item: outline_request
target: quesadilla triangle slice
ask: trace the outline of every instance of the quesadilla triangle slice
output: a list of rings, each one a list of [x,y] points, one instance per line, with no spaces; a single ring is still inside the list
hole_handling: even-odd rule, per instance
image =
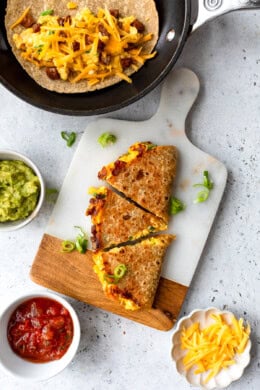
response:
[[[86,215],[91,215],[92,227],[92,234],[91,238],[93,250],[109,248],[126,242],[135,240],[153,233],[167,229],[167,225],[162,219],[157,217],[150,213],[145,211],[110,189],[104,186],[97,188],[91,187],[88,192],[94,196],[90,200],[88,209],[86,211]]]
[[[124,306],[125,309],[130,310],[147,309],[152,307],[155,295],[158,285],[162,266],[166,251],[170,243],[174,240],[175,236],[166,234],[162,234],[157,236],[146,239],[133,245],[128,245],[121,247],[117,247],[105,252],[99,251],[93,254],[93,259],[95,264],[93,268],[97,275],[101,283],[106,296]]]
[[[161,218],[167,223],[169,219],[169,203],[172,186],[176,175],[177,159],[177,151],[176,147],[171,145],[167,146],[159,146],[155,145],[150,142],[138,142],[129,147],[128,152],[120,157],[115,161],[102,168],[98,174],[98,178],[104,180],[127,197],[148,211]]]

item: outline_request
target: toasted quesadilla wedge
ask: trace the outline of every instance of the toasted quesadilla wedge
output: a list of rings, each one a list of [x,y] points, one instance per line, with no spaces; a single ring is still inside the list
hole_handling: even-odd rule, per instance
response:
[[[145,211],[107,187],[100,187],[98,188],[91,188],[90,192],[93,196],[90,200],[86,215],[91,215],[92,225],[92,235],[91,239],[92,243],[92,250],[109,248],[129,241],[135,240],[153,233],[167,229],[167,225],[162,219],[157,217],[150,213]]]
[[[140,69],[146,60],[153,58],[156,53],[154,49],[158,38],[158,15],[154,0],[143,0],[141,6],[137,0],[76,0],[72,3],[65,0],[29,0],[25,1],[17,0],[7,0],[5,23],[8,40],[17,59],[28,74],[39,84],[46,89],[62,93],[78,93],[87,92],[107,87],[123,80],[131,83],[130,75]]]
[[[172,235],[163,234],[146,239],[133,245],[129,245],[118,248],[114,248],[106,252],[100,251],[93,254],[94,265],[94,269],[102,285],[104,291],[107,297],[118,302],[128,310],[137,310],[143,308],[151,308],[154,300],[155,295],[158,285],[163,261],[167,248],[175,237]]]
[[[177,150],[175,146],[159,146],[155,145],[150,142],[139,142],[130,146],[127,153],[121,156],[115,161],[102,168],[98,174],[98,178],[104,180],[127,197],[148,211],[161,218],[167,223],[169,218],[169,203],[173,182],[176,176],[177,158]]]

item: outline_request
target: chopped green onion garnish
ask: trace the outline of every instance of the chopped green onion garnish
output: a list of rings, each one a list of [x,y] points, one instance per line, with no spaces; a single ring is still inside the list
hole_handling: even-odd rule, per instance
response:
[[[74,132],[69,133],[64,131],[62,131],[61,134],[62,138],[66,141],[68,147],[71,147],[74,143],[76,139],[76,133]]]
[[[55,12],[54,11],[53,9],[49,9],[45,11],[44,11],[39,15],[43,16],[51,15]]]
[[[116,136],[108,132],[104,132],[106,133],[101,134],[98,139],[99,144],[103,147],[105,147],[116,142],[117,138]]]
[[[88,242],[87,239],[80,236],[79,235],[76,239],[75,246],[76,244],[76,250],[77,248],[78,252],[82,253],[86,253],[87,249]]]
[[[72,252],[75,248],[75,244],[71,241],[66,240],[62,242],[62,252]]]
[[[203,179],[204,188],[205,187],[209,189],[209,190],[213,189],[214,183],[209,179],[209,175],[208,171],[204,171],[203,174],[204,181]]]
[[[148,142],[147,146],[147,150],[150,150],[156,147],[158,146],[155,144],[151,144],[153,143],[149,144]]]
[[[105,273],[104,278],[107,283],[115,283],[115,284],[119,282],[119,280],[123,278],[127,271],[127,267],[123,264],[119,264],[119,265],[115,267],[114,272],[113,274],[106,274]]]
[[[79,229],[79,233],[77,237],[76,238],[75,245],[77,250],[81,253],[85,253],[87,250],[88,242],[86,234],[80,226],[73,226],[77,229]]]
[[[198,193],[196,199],[192,202],[195,203],[201,203],[207,200],[209,196],[210,190],[212,190],[214,186],[214,185],[213,181],[210,180],[208,171],[204,171],[203,174],[203,183],[197,183],[192,186],[195,187],[203,187],[203,190],[202,190]]]
[[[208,199],[209,195],[209,189],[205,188],[206,189],[201,190],[197,195],[196,199],[192,202],[194,203],[195,203],[195,204],[204,202]]]
[[[86,234],[83,229],[79,226],[75,226],[73,227],[79,230],[79,234],[81,237],[85,237],[86,235]]]
[[[177,198],[176,197],[172,197],[170,198],[170,202],[169,209],[170,215],[175,215],[180,212],[184,210],[185,208],[185,206],[183,202]]]
[[[124,264],[119,264],[121,265],[116,266],[114,270],[114,274],[115,278],[119,280],[120,279],[126,274],[127,268]]]
[[[155,232],[156,228],[153,226],[149,226],[148,229],[149,232],[151,233]]]
[[[79,229],[79,233],[75,240],[75,242],[69,241],[67,240],[62,242],[62,251],[65,252],[70,252],[74,250],[75,248],[78,252],[83,253],[84,253],[87,251],[88,241],[86,234],[81,227],[77,226],[73,226],[78,229]]]

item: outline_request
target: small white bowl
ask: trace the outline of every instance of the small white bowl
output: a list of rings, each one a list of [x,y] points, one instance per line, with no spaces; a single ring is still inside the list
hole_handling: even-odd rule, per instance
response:
[[[77,351],[80,339],[80,325],[77,314],[73,308],[65,299],[58,295],[47,291],[38,291],[34,292],[30,292],[12,300],[2,312],[0,316],[0,367],[5,372],[15,377],[20,380],[34,382],[46,380],[56,375],[66,368],[74,357]],[[49,362],[39,363],[34,363],[20,357],[14,353],[9,344],[7,337],[7,328],[10,317],[16,308],[22,303],[35,297],[45,297],[57,301],[66,308],[69,312],[73,322],[73,338],[71,344],[65,354],[60,359]]]
[[[12,150],[4,149],[5,150],[0,149],[0,160],[19,160],[24,162],[28,166],[32,169],[39,179],[40,183],[40,193],[38,201],[36,207],[29,216],[24,219],[22,219],[15,221],[0,222],[0,232],[7,231],[11,231],[16,230],[26,225],[34,219],[39,212],[39,211],[42,206],[44,200],[45,194],[45,185],[44,180],[41,173],[38,168],[29,158],[22,154],[18,152]]]
[[[174,332],[172,338],[172,344],[171,357],[175,363],[176,369],[182,376],[184,376],[189,383],[194,386],[209,390],[225,388],[230,385],[232,381],[238,380],[242,375],[246,366],[250,363],[250,356],[251,342],[249,338],[244,352],[235,356],[236,363],[222,370],[206,384],[204,382],[209,372],[205,372],[200,374],[194,374],[195,369],[194,367],[188,370],[185,370],[182,360],[186,353],[185,350],[181,349],[181,334],[183,327],[187,328],[195,322],[199,322],[202,329],[208,326],[214,321],[211,316],[213,314],[220,314],[224,315],[225,321],[228,322],[233,314],[228,311],[222,311],[213,307],[202,310],[197,309],[193,311],[188,315],[180,319]]]

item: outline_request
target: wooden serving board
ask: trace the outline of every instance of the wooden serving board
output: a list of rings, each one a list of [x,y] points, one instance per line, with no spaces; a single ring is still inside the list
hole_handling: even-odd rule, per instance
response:
[[[122,121],[105,118],[90,123],[81,139],[64,182],[45,233],[31,268],[30,276],[34,282],[48,288],[160,330],[170,330],[177,318],[206,241],[224,191],[227,175],[226,169],[222,163],[192,145],[185,133],[185,119],[199,92],[199,81],[195,74],[187,69],[177,69],[169,74],[163,86],[160,104],[157,113],[147,121],[137,122]],[[186,210],[171,218],[168,231],[176,235],[176,241],[172,243],[167,252],[158,289],[152,310],[126,311],[115,302],[108,300],[104,295],[98,280],[92,269],[91,253],[84,255],[74,252],[67,254],[60,251],[62,240],[67,239],[73,240],[77,233],[74,226],[82,226],[90,236],[91,218],[84,216],[90,197],[87,193],[89,186],[99,186],[104,184],[97,179],[97,173],[102,167],[127,151],[128,147],[138,141],[150,141],[156,144],[175,144],[179,151],[179,160],[178,175],[173,191],[174,195],[186,203]],[[198,204],[192,203],[199,189],[192,187],[194,183],[202,182],[204,170],[208,170],[215,186],[206,202]],[[117,142],[113,145],[103,148],[98,144],[97,139],[104,132],[111,132],[117,136]]]

